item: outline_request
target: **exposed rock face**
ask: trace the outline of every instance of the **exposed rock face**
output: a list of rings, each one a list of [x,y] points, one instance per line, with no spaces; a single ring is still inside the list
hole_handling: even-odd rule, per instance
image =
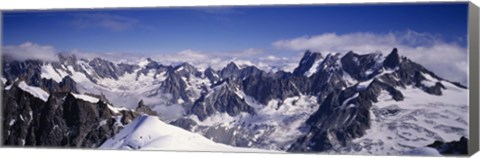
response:
[[[464,155],[468,154],[468,139],[464,137],[461,137],[459,141],[445,142],[440,141],[436,141],[433,143],[426,146],[431,147],[436,149],[443,155],[451,155],[453,156]]]
[[[5,145],[23,146],[24,145],[35,144],[37,140],[35,139],[36,135],[36,129],[40,127],[37,123],[40,121],[39,115],[45,106],[45,102],[40,99],[35,97],[31,94],[22,90],[16,86],[12,86],[9,91],[4,90],[2,98],[2,121],[2,140],[3,140],[2,144]]]
[[[199,77],[202,73],[195,68],[195,67],[190,64],[186,63],[183,63],[173,68],[176,72],[176,74],[181,75],[179,76],[184,76],[189,77],[190,75],[194,76]]]
[[[319,53],[315,53],[310,51],[306,51],[299,64],[299,65],[293,72],[294,75],[303,75],[312,68],[312,67],[316,61],[323,59],[323,56]]]
[[[116,65],[108,61],[99,58],[95,58],[88,63],[91,67],[93,67],[96,73],[102,78],[109,78],[118,79],[118,75],[116,74],[122,74],[122,72],[119,72],[119,70]]]
[[[48,90],[51,92],[78,92],[77,88],[76,87],[76,83],[71,77],[67,76],[62,79],[62,80],[59,84],[59,90]]]
[[[191,130],[195,127],[197,127],[197,123],[191,119],[187,118],[182,118],[175,120],[169,123],[171,124],[182,128],[190,131]]]
[[[163,83],[162,81],[162,88],[163,92],[171,95],[173,101],[176,101],[180,99],[185,100],[189,100],[189,99],[185,90],[187,86],[187,83],[182,80],[182,76],[179,75],[170,71],[168,72],[167,73],[167,77]]]
[[[230,63],[224,68],[219,72],[221,73],[219,73],[222,78],[239,78],[239,76],[240,68],[234,63],[232,62]]]
[[[375,53],[363,55],[354,54],[356,53],[349,51],[341,60],[342,66],[343,68],[350,76],[359,81],[363,81],[367,80],[376,75],[380,73],[379,71],[381,70],[382,66],[381,60],[378,60],[382,57],[382,53]]]
[[[194,104],[190,112],[194,114],[201,120],[203,120],[207,117],[217,112],[229,114],[231,116],[235,116],[241,112],[245,112],[253,114],[255,110],[247,104],[244,99],[235,94],[240,90],[228,79],[218,84],[220,86],[215,87],[211,93],[204,93]]]
[[[157,115],[157,112],[154,111],[146,105],[144,103],[142,99],[138,104],[137,108],[135,110],[136,112],[145,114],[155,116]]]
[[[128,123],[140,114],[136,112],[124,110],[115,111],[110,108],[105,101],[101,100],[95,103],[76,98],[72,93],[64,92],[52,93],[46,102],[19,88],[15,84],[8,90],[4,90],[3,95],[2,115],[3,119],[2,144],[8,146],[32,146],[65,147],[78,147],[91,148],[98,147],[106,140],[114,135],[121,129],[123,125]],[[138,107],[144,111],[152,111],[147,107]]]
[[[263,104],[267,104],[271,99],[284,99],[293,96],[297,96],[301,94],[300,89],[298,89],[294,83],[289,79],[274,78],[269,76],[261,75],[263,76],[250,76],[244,79],[242,83],[243,91],[248,95],[254,97],[258,101]]]
[[[343,71],[342,66],[338,59],[340,59],[339,54],[328,54],[319,66],[319,69],[313,75],[309,77],[310,84],[308,88],[307,94],[318,96],[320,104],[328,95],[328,94],[336,90],[343,89],[348,86],[346,82],[343,78]]]
[[[40,75],[41,71],[41,66],[42,62],[41,61],[37,61],[31,60],[22,62],[16,61],[9,61],[7,57],[6,62],[1,63],[3,64],[3,77],[7,79],[12,81],[18,78],[24,80],[27,84],[35,86],[40,86],[44,84],[49,85],[49,81],[51,84],[51,81],[44,79],[42,79]],[[45,82],[47,83],[42,83]]]
[[[399,65],[400,61],[400,56],[399,56],[397,48],[394,48],[390,54],[386,57],[383,63],[383,66],[387,68],[393,69],[397,67]]]
[[[211,84],[213,84],[219,81],[220,79],[220,78],[216,71],[209,67],[205,70],[205,72],[204,73],[207,78],[209,79]]]

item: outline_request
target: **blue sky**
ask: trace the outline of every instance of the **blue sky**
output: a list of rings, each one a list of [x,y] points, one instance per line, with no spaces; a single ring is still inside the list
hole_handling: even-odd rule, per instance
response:
[[[271,43],[278,40],[332,32],[339,34],[359,32],[385,33],[412,30],[417,32],[441,35],[444,40],[461,42],[465,46],[467,30],[467,4],[388,5],[355,5],[297,6],[208,8],[162,8],[140,9],[98,10],[10,12],[4,14],[3,45],[17,45],[26,41],[47,45],[52,45],[60,51],[69,51],[73,49],[94,52],[166,53],[180,51],[186,49],[222,52],[235,51],[253,48],[271,49]]]
[[[33,58],[54,59],[57,52],[72,52],[84,58],[101,57],[118,60],[135,59],[148,56],[166,63],[189,62],[198,65],[221,67],[230,61],[253,65],[266,69],[282,69],[290,72],[297,66],[303,52],[307,49],[324,53],[333,52],[345,53],[351,50],[361,54],[379,51],[385,54],[390,52],[394,47],[398,48],[400,54],[418,62],[439,75],[451,80],[467,83],[468,73],[467,34],[467,19],[468,7],[467,3],[438,3],[434,4],[389,4],[270,6],[204,7],[126,9],[113,9],[37,11],[6,11],[3,16],[3,53],[12,54],[23,60]]]

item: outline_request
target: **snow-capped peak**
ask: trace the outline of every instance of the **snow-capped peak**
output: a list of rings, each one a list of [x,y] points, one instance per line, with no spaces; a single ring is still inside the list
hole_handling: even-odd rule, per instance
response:
[[[146,58],[142,59],[139,61],[137,65],[141,68],[145,68],[146,66],[152,62],[155,62],[150,58]]]

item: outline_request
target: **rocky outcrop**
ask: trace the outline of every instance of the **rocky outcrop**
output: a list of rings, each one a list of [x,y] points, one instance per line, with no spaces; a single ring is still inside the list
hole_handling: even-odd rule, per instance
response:
[[[158,115],[157,112],[153,111],[151,108],[144,104],[143,100],[141,100],[138,104],[138,105],[135,110],[135,111],[139,113],[144,114],[155,116]]]
[[[95,58],[92,60],[88,62],[90,63],[88,63],[94,70],[99,77],[103,78],[107,78],[118,79],[118,77],[121,73],[122,74],[118,68],[115,64],[106,60],[104,60],[100,58]]]
[[[2,97],[2,144],[4,145],[21,146],[33,144],[37,142],[36,136],[36,132],[39,127],[40,118],[39,116],[45,106],[45,102],[39,98],[35,97],[31,94],[22,90],[16,86],[11,86],[10,90],[4,90]]]
[[[220,79],[220,78],[217,72],[216,71],[209,67],[204,71],[204,74],[209,80],[211,84],[213,84],[221,80]]]
[[[240,69],[234,62],[230,62],[226,67],[221,70],[220,69],[219,75],[220,73],[221,78],[239,78],[239,75]]]
[[[50,94],[48,100],[44,101],[21,89],[14,85],[9,89],[3,91],[2,114],[3,117],[2,144],[6,146],[32,146],[55,147],[71,147],[92,148],[97,147],[109,138],[113,136],[121,129],[123,125],[128,123],[141,114],[136,112],[127,110],[113,110],[112,107],[100,99],[98,102],[94,103],[77,98],[70,92],[60,92]],[[142,111],[152,111],[145,107],[140,106],[138,109],[142,109]]]
[[[171,96],[171,100],[175,102],[176,102],[180,99],[185,100],[183,101],[188,101],[189,99],[185,90],[186,90],[187,84],[183,79],[182,81],[182,76],[171,71],[168,71],[167,74],[167,78],[161,84],[161,89],[163,93],[170,94]]]
[[[396,48],[394,48],[391,53],[387,56],[383,62],[383,66],[386,68],[393,69],[397,67],[399,65],[400,61],[400,57],[398,53],[398,49]]]
[[[305,52],[304,55],[300,61],[300,62],[297,68],[294,69],[293,74],[299,76],[299,75],[303,75],[312,68],[313,65],[314,67],[314,63],[319,61],[323,59],[323,57],[321,54],[321,53],[312,52],[308,50],[308,51]]]
[[[437,141],[429,145],[427,145],[427,147],[431,147],[436,149],[443,155],[454,156],[463,155],[467,155],[468,153],[468,139],[464,137],[461,137],[460,140],[456,141],[447,142]]]
[[[369,79],[379,74],[382,67],[381,59],[383,54],[379,53],[374,53],[362,55],[359,55],[351,51],[342,57],[341,61],[342,67],[350,76],[359,81],[364,81]]]
[[[245,102],[245,98],[243,98],[237,94],[240,90],[233,83],[233,82],[227,79],[213,86],[213,91],[208,93],[204,93],[193,105],[189,113],[196,115],[201,121],[212,115],[218,112],[221,113],[226,113],[231,116],[235,116],[240,113],[244,112],[252,114],[254,113],[254,108],[249,105]]]
[[[294,83],[289,79],[279,78],[275,78],[265,75],[255,77],[257,76],[250,76],[244,79],[241,84],[246,95],[251,96],[256,100],[261,103],[265,105],[272,99],[278,99],[282,100],[288,97],[297,96],[301,94],[301,92]]]

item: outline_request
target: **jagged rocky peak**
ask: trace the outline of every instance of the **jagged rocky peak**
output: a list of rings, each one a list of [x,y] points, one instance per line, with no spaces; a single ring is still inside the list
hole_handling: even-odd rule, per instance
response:
[[[307,50],[304,54],[304,55],[300,61],[299,65],[298,66],[293,72],[294,75],[303,75],[307,72],[313,67],[311,66],[318,66],[318,62],[323,58],[322,54],[318,52],[312,52],[309,50]]]
[[[48,91],[51,92],[77,92],[77,83],[69,76],[67,76],[63,78],[61,82],[60,82],[58,87],[50,86],[47,87],[57,88],[58,89]]]
[[[320,71],[325,71],[332,72],[336,71],[341,70],[342,65],[341,64],[339,61],[340,59],[340,53],[329,53],[322,61],[320,64],[318,69],[317,72]]]
[[[210,81],[212,85],[213,84],[219,81],[220,80],[220,76],[218,75],[217,71],[213,70],[211,67],[207,67],[209,68],[205,69],[204,74]]]
[[[383,63],[383,66],[386,68],[394,69],[395,68],[399,65],[400,61],[400,56],[399,56],[397,48],[394,48],[391,53],[387,56],[386,57]]]
[[[222,72],[224,70],[230,72],[240,70],[240,69],[236,63],[232,61],[231,63],[230,61],[228,65],[227,63],[227,65],[223,70],[222,68]]]
[[[175,70],[180,71],[181,68],[181,70],[190,71],[196,71],[196,68],[192,65],[186,62],[184,62],[180,64],[174,68]]]
[[[154,60],[150,58],[147,58],[142,60],[137,64],[130,65],[133,69],[131,70],[139,70],[136,75],[137,75],[136,78],[138,81],[139,76],[143,74],[143,75],[147,75],[149,73],[155,73],[157,74],[162,73],[168,71],[172,71],[173,67],[169,65],[170,66],[163,65]],[[157,76],[158,75],[154,75],[155,80]]]
[[[137,65],[132,65],[123,63],[119,63],[118,65],[117,63],[118,68],[122,73],[123,71],[122,76],[125,73],[132,73],[136,70],[134,69],[138,69],[140,67]]]
[[[186,92],[187,84],[182,78],[183,76],[172,71],[168,71],[166,79],[161,83],[161,88],[163,93],[165,93],[170,94],[172,98],[171,99],[176,102],[180,99],[184,101],[189,101],[189,98]]]
[[[234,78],[238,77],[238,72],[239,74],[240,69],[234,62],[230,62],[229,64],[220,71],[220,76],[223,78]]]
[[[157,68],[160,64],[157,63],[157,62],[150,58],[144,58],[140,60],[137,64],[132,64],[134,65],[138,67],[138,68],[147,69]]]
[[[95,57],[97,58],[93,58],[91,61],[90,60],[88,64],[93,67],[98,66],[114,66],[115,64],[107,60],[101,58]]]
[[[174,71],[182,76],[186,76],[193,75],[198,77],[201,76],[201,72],[196,68],[192,65],[186,62],[185,62],[173,67],[173,69]]]
[[[460,88],[466,89],[467,87],[459,83],[449,81],[443,78],[438,76],[433,72],[429,70],[421,65],[403,56],[400,56],[396,47],[385,59],[383,63],[385,69],[394,69],[395,73],[391,74],[399,81],[390,80],[392,79],[384,80],[385,82],[394,83],[397,85],[405,86],[406,85],[412,85],[419,88],[428,93],[434,95],[442,95],[442,90],[445,90],[447,88],[441,82],[448,82]]]
[[[146,69],[152,69],[157,68],[162,65],[152,59],[151,58],[147,58],[145,61],[141,61],[144,62],[140,64],[145,64],[140,66],[145,66]]]
[[[156,61],[149,57],[147,57],[146,60],[147,62],[152,63],[152,62],[156,63]]]
[[[219,72],[221,78],[224,79],[228,78],[232,80],[241,80],[247,77],[252,76],[259,76],[265,73],[265,72],[259,69],[255,66],[246,64],[240,65],[232,61],[225,67],[221,70]]]
[[[59,60],[61,64],[68,65],[76,65],[77,63],[77,58],[75,54],[65,53],[60,53],[59,55],[58,53]]]
[[[5,89],[2,98],[2,116],[3,123],[2,140],[2,145],[31,146],[60,147],[97,147],[107,139],[113,136],[121,129],[123,125],[129,122],[139,115],[137,112],[121,109],[111,107],[106,103],[91,95],[83,94],[82,95],[69,92],[50,93],[48,99],[38,98],[39,91],[34,87],[26,88],[26,91],[18,85],[13,85],[9,90]]]
[[[109,78],[118,79],[118,76],[122,74],[121,73],[119,70],[117,65],[109,61],[99,58],[94,58],[88,63],[94,70],[99,77],[104,78]]]
[[[343,68],[350,76],[359,81],[363,81],[367,80],[376,75],[380,73],[382,67],[382,63],[383,57],[382,53],[372,53],[361,55],[357,54],[352,51],[349,51],[348,53],[341,58],[341,63]]]
[[[255,109],[246,103],[245,98],[241,97],[238,93],[239,89],[236,84],[229,79],[227,79],[220,82],[212,87],[213,91],[209,93],[204,93],[200,98],[196,100],[189,113],[197,116],[200,120],[204,120],[208,117],[213,115],[218,112],[219,113],[226,113],[231,116],[235,116],[243,112],[249,113],[251,114],[255,113]]]

